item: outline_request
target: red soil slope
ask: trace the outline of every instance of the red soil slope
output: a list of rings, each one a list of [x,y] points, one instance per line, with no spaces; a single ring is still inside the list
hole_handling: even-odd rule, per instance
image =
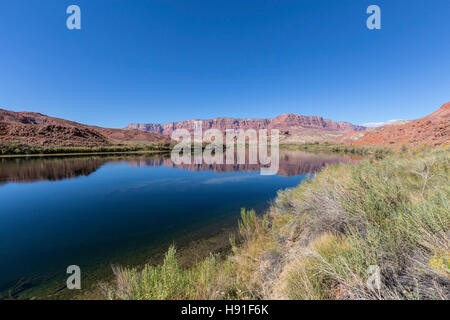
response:
[[[443,105],[440,109],[429,115],[420,119],[409,122],[405,124],[397,125],[388,125],[365,132],[363,136],[356,140],[350,143],[354,145],[400,145],[407,144],[415,146],[426,145],[436,146],[450,143],[450,102]]]
[[[127,142],[131,143],[140,142],[170,142],[170,138],[162,135],[143,132],[136,130],[110,129],[86,125],[62,119],[50,117],[39,113],[25,112],[16,112],[0,109],[0,141],[17,141],[31,145],[42,146],[99,146]]]

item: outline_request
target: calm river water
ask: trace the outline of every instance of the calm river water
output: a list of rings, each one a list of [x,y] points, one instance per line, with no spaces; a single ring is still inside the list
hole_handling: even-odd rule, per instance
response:
[[[352,161],[348,157],[282,150],[278,175],[262,177],[257,166],[245,165],[174,165],[167,154],[104,156],[86,156],[31,158],[10,158],[0,159],[0,292],[8,292],[13,298],[28,289],[54,279],[64,278],[67,265],[79,265],[82,270],[91,270],[112,264],[132,265],[145,262],[152,249],[159,248],[166,250],[171,243],[182,245],[189,241],[213,236],[232,226],[236,226],[242,207],[255,209],[260,213],[267,209],[279,189],[296,187],[307,175],[317,172],[327,164]]]

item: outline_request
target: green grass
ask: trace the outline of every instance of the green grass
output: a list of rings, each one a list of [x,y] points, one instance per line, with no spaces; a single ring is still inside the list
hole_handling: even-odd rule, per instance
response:
[[[104,285],[105,297],[113,299],[361,299],[450,299],[450,245],[449,238],[450,210],[450,148],[442,148],[395,151],[381,158],[370,157],[357,164],[343,164],[327,167],[313,178],[305,180],[296,188],[280,192],[269,212],[261,218],[252,211],[243,210],[240,225],[240,238],[232,240],[233,252],[224,259],[213,256],[198,262],[189,269],[178,266],[175,249],[171,247],[162,266],[145,266],[141,269],[116,269],[116,282]],[[381,285],[378,290],[368,285],[370,265],[380,267]]]

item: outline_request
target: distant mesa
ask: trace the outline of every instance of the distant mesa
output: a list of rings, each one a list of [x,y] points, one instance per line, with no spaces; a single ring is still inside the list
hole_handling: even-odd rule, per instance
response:
[[[203,130],[212,129],[217,129],[223,131],[227,129],[253,129],[257,130],[262,129],[279,129],[282,137],[282,142],[289,143],[299,143],[317,141],[333,140],[346,133],[365,130],[365,127],[356,125],[346,122],[337,122],[317,116],[306,116],[295,114],[284,114],[274,118],[258,119],[215,118],[208,120],[202,120],[202,126]],[[128,125],[125,129],[134,130],[138,130],[155,134],[161,134],[169,136],[177,129],[185,129],[191,132],[194,132],[194,122],[199,120],[186,120],[188,121],[171,122],[166,124],[146,123],[133,123]]]
[[[356,125],[346,122],[335,122],[331,120],[316,116],[305,116],[294,114],[284,114],[272,119],[246,119],[224,118],[216,118],[209,120],[202,120],[203,129],[218,129],[223,131],[227,129],[269,129],[278,129],[290,132],[300,131],[306,129],[314,129],[332,131],[357,131],[364,130],[365,127]],[[179,129],[186,129],[192,132],[194,131],[194,122],[199,120],[186,120],[188,121],[172,122],[165,124],[155,124],[151,123],[147,124],[130,124],[125,128],[130,129],[136,129],[157,134],[171,135],[174,130]]]

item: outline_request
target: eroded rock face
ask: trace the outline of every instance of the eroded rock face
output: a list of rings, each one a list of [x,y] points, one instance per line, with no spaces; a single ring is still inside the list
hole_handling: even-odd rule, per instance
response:
[[[305,116],[294,114],[284,114],[272,119],[245,119],[223,118],[217,118],[209,120],[202,120],[203,130],[212,129],[218,129],[222,131],[229,129],[257,129],[278,129],[283,130],[288,133],[297,133],[305,129],[311,129],[327,131],[340,131],[344,132],[365,130],[364,127],[345,122],[335,122],[331,120],[316,116]],[[136,129],[157,134],[171,135],[174,130],[179,129],[186,129],[191,132],[194,131],[194,122],[197,120],[189,120],[187,121],[173,122],[165,124],[139,124],[135,123],[127,126],[127,129]]]
[[[404,144],[417,146],[422,145],[429,145],[436,146],[450,143],[450,102],[445,104],[439,109],[433,113],[423,118],[399,125],[387,125],[369,131],[363,136],[357,140],[350,143],[356,145],[402,145]]]

